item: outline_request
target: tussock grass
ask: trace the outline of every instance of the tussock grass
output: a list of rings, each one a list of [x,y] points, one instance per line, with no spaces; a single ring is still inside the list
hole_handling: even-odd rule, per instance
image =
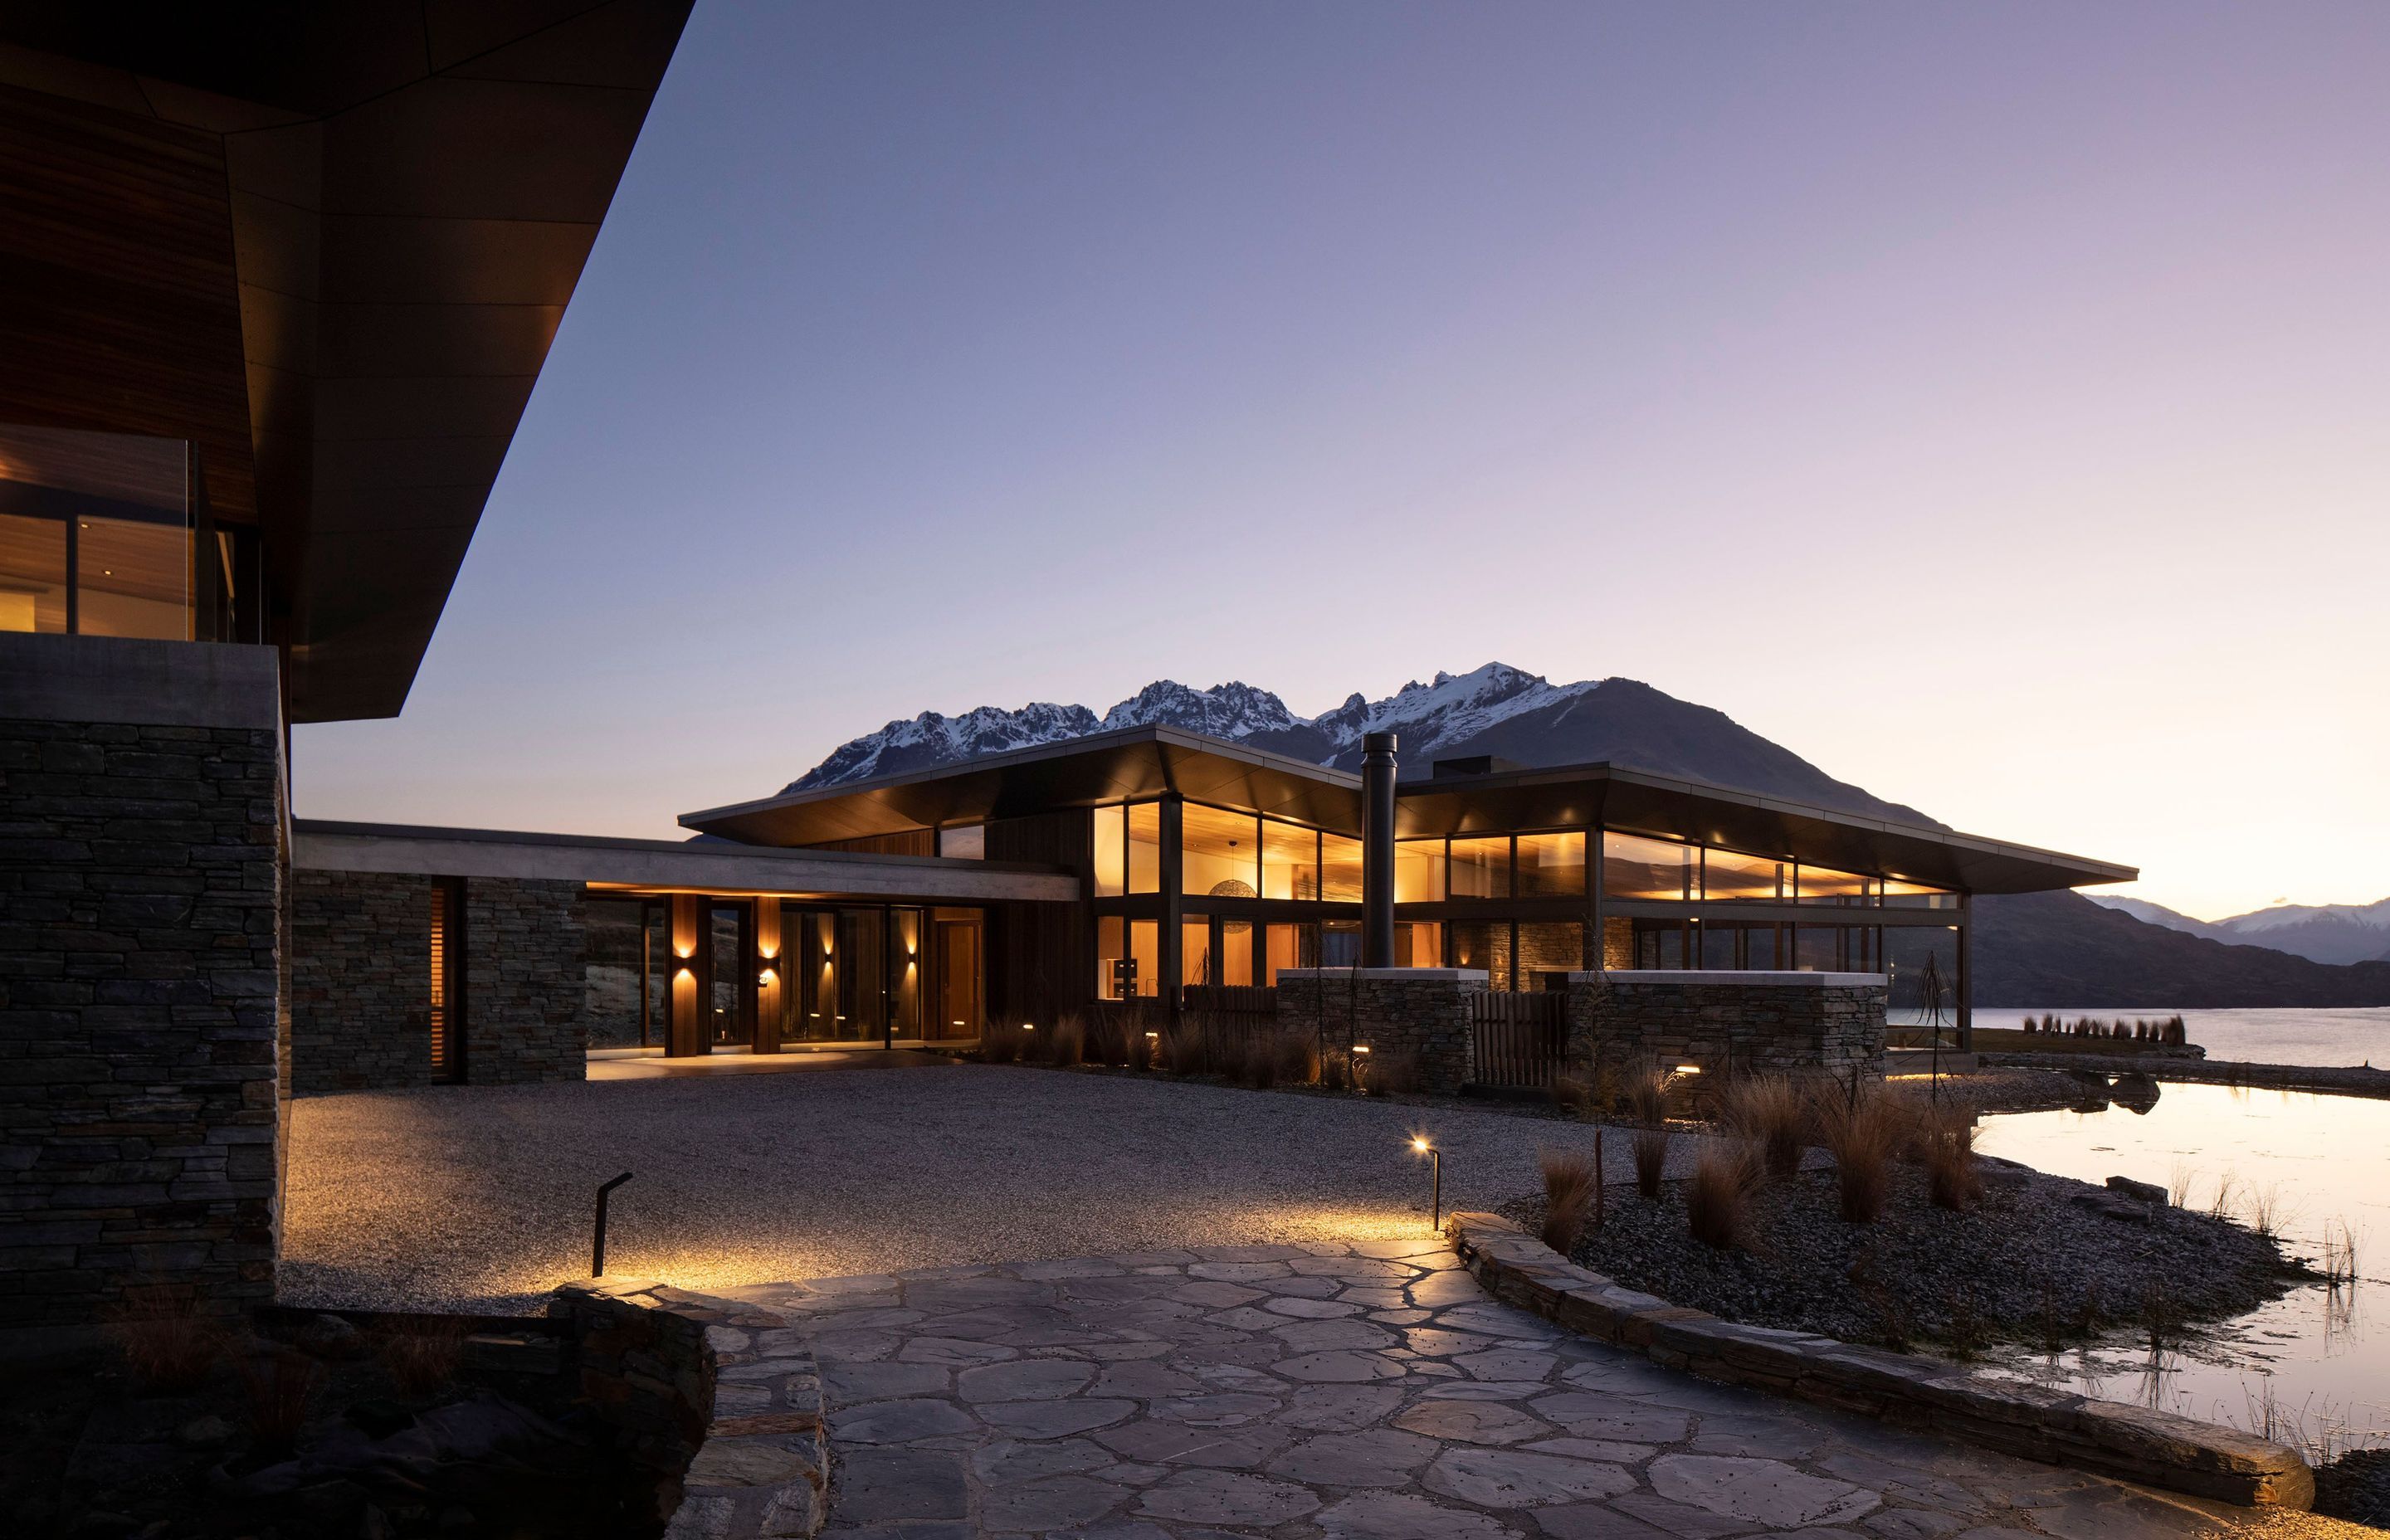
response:
[[[1631,1147],[1638,1190],[1645,1199],[1656,1199],[1659,1195],[1671,1139],[1670,1132],[1664,1123],[1638,1129],[1633,1136]]]
[[[2247,1201],[2247,1221],[2249,1228],[2260,1238],[2270,1239],[2276,1238],[2293,1217],[2293,1206],[2278,1182],[2261,1186],[2249,1185]]]
[[[1586,1231],[1599,1190],[1597,1166],[1587,1155],[1575,1151],[1547,1149],[1539,1152],[1539,1169],[1546,1199],[1546,1213],[1541,1232],[1543,1242],[1563,1256],[1571,1255]]]
[[[1593,1090],[1585,1082],[1567,1075],[1557,1075],[1552,1082],[1550,1094],[1554,1106],[1562,1112],[1581,1118],[1591,1114],[1593,1103]]]
[[[392,1328],[379,1334],[375,1350],[383,1368],[402,1394],[412,1397],[429,1395],[453,1382],[462,1367],[469,1325],[461,1320],[430,1319]]]
[[[1666,1122],[1668,1093],[1674,1075],[1654,1062],[1647,1062],[1629,1074],[1626,1080],[1625,1097],[1629,1112],[1635,1122],[1648,1128],[1658,1127]]]
[[[1059,1017],[1049,1030],[1035,1035],[1037,1054],[1042,1062],[1058,1067],[1073,1067],[1085,1060],[1087,1035],[1085,1020],[1074,1013]]]
[[[1754,1145],[1767,1175],[1784,1179],[1797,1173],[1804,1151],[1808,1118],[1807,1103],[1789,1077],[1778,1074],[1740,1077],[1728,1086],[1721,1105],[1722,1121],[1726,1127]]]
[[[257,1450],[278,1456],[292,1451],[325,1375],[321,1365],[302,1354],[277,1345],[261,1344],[260,1350],[244,1358],[239,1367],[246,1393],[246,1407]]]
[[[1708,1140],[1699,1153],[1694,1171],[1684,1190],[1690,1231],[1695,1239],[1715,1250],[1737,1249],[1746,1244],[1751,1193],[1759,1182],[1763,1169],[1762,1158],[1749,1143],[1737,1137]]]
[[[1973,1148],[1979,1126],[1972,1109],[1956,1101],[1946,1101],[1928,1110],[1918,1121],[1918,1139],[1931,1200],[1938,1207],[1957,1211],[1972,1207],[1982,1197],[1983,1184]]]
[[[2174,1207],[2179,1209],[2188,1207],[2191,1191],[2199,1173],[2186,1161],[2177,1161],[2172,1169],[2167,1187],[2169,1203]]]
[[[1003,1064],[1014,1063],[1022,1059],[1029,1038],[1034,1034],[1023,1031],[1019,1025],[1009,1024],[990,1024],[983,1028],[978,1057],[983,1062]]]
[[[1898,1102],[1879,1088],[1862,1085],[1856,1095],[1825,1094],[1816,1103],[1818,1130],[1821,1142],[1835,1161],[1839,1213],[1845,1223],[1872,1224],[1882,1215],[1888,1195],[1892,1161],[1907,1142],[1911,1121]]]
[[[218,1323],[201,1314],[194,1291],[160,1283],[128,1288],[122,1300],[107,1314],[106,1328],[135,1380],[148,1388],[172,1392],[188,1391],[204,1382],[226,1347],[226,1334]]]

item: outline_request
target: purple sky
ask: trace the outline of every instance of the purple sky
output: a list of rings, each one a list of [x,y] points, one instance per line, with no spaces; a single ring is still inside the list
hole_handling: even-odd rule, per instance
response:
[[[1843,776],[1971,830],[2141,865],[2141,894],[2202,915],[2390,893],[2390,8],[2380,5],[1824,6],[736,5],[700,0],[402,719],[300,729],[295,776],[302,815],[665,835],[678,812],[771,792],[841,741],[899,715],[1047,699],[1105,707],[1154,677],[1263,685],[1302,712],[1497,658],[1561,680],[1623,674],[1717,708]]]

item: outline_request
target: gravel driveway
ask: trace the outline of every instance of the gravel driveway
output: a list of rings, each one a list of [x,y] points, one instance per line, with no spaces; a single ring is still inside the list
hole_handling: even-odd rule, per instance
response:
[[[612,1197],[608,1270],[701,1289],[949,1264],[1057,1259],[1154,1248],[1425,1236],[1429,1169],[1407,1146],[1420,1132],[1445,1150],[1445,1207],[1489,1208],[1534,1188],[1539,1148],[1591,1138],[1587,1128],[1467,1103],[1409,1104],[959,1062],[926,1068],[366,1093],[304,1098],[295,1106],[280,1296],[297,1303],[517,1308],[588,1270],[589,1213],[596,1186],[623,1169],[637,1174]],[[1627,1176],[1623,1138],[1611,1148],[1612,1180]],[[1671,1165],[1690,1164],[1688,1139]]]

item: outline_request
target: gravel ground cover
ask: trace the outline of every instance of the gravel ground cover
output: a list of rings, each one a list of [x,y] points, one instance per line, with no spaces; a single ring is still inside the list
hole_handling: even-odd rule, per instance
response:
[[[625,1169],[636,1174],[611,1197],[608,1270],[710,1290],[752,1282],[958,1264],[1069,1257],[1141,1248],[1426,1235],[1429,1166],[1407,1148],[1415,1132],[1444,1149],[1445,1207],[1487,1207],[1534,1183],[1539,1148],[1591,1138],[1589,1128],[1486,1105],[1253,1091],[1147,1076],[951,1063],[897,1071],[689,1077],[499,1087],[449,1087],[302,1098],[294,1107],[280,1296],[288,1303],[368,1307],[520,1309],[588,1269],[591,1205],[597,1185]],[[1677,1161],[1689,1169],[1696,1141],[1680,1138]]]
[[[1885,1214],[1873,1226],[1842,1221],[1831,1172],[1813,1170],[1762,1187],[1754,1199],[1747,1249],[1716,1251],[1692,1239],[1680,1183],[1665,1184],[1658,1200],[1612,1195],[1605,1223],[1580,1243],[1573,1260],[1634,1288],[1739,1322],[1821,1332],[1845,1341],[1899,1345],[1910,1335],[1948,1346],[1981,1346],[1997,1337],[2040,1342],[2052,1331],[2068,1340],[2145,1319],[2153,1307],[2169,1325],[2240,1315],[2281,1293],[2293,1279],[2275,1244],[2227,1221],[2160,1204],[2137,1203],[2098,1187],[2004,1164],[1978,1205],[1958,1213],[1931,1204],[1920,1168],[1896,1165]],[[1507,1212],[1535,1226],[1541,1221],[1541,1199],[1514,1202]]]

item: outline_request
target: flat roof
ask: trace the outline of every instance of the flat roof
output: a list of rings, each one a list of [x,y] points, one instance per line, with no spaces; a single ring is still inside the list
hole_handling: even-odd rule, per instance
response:
[[[1414,838],[1593,825],[1720,845],[1768,856],[1984,893],[2036,892],[2134,879],[2137,868],[1919,824],[1880,818],[1598,762],[1564,766],[1433,776],[1397,783],[1397,837]],[[811,844],[1152,797],[1171,792],[1356,835],[1362,814],[1358,776],[1182,729],[1157,725],[1126,729],[898,775],[828,787],[684,815],[682,826],[742,842],[777,846]]]
[[[293,869],[579,882],[636,891],[776,894],[803,898],[972,903],[1007,902],[1073,902],[1080,896],[1078,877],[1059,867],[964,859],[795,850],[699,841],[662,841],[501,830],[293,819],[291,864]]]
[[[1150,798],[1171,792],[1341,831],[1357,830],[1360,813],[1360,776],[1166,725],[1147,725],[1098,734],[905,774],[800,791],[685,815],[678,820],[683,827],[746,842],[788,846],[818,843]]]

